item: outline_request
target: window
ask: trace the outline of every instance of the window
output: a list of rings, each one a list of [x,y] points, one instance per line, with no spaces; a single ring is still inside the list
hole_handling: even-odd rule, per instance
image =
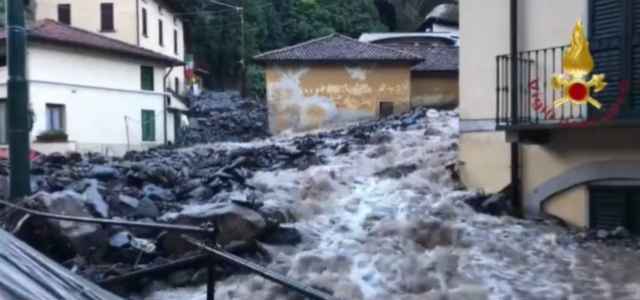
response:
[[[155,112],[152,110],[142,110],[141,122],[142,126],[142,141],[148,142],[152,142],[156,140],[155,131]]]
[[[155,90],[154,85],[154,71],[153,67],[149,66],[141,66],[141,89],[144,90],[151,91]]]
[[[69,4],[59,4],[58,7],[58,21],[67,25],[71,25],[71,5]]]
[[[176,77],[174,80],[175,86],[175,93],[178,94],[180,93],[180,82],[179,78]]]
[[[635,234],[640,234],[640,188],[635,187],[613,186],[598,186],[590,188],[589,212],[590,218],[590,227],[600,229],[614,230],[618,227],[623,227]]]
[[[0,144],[6,144],[8,143],[7,136],[7,104],[6,99],[0,99]]]
[[[174,30],[174,51],[177,56],[179,50],[178,47],[178,31],[176,30]]]
[[[102,3],[101,6],[101,31],[106,32],[113,32],[114,30],[114,8],[113,3]]]
[[[164,45],[163,26],[163,21],[161,20],[160,19],[158,24],[159,32],[159,45],[162,46]]]
[[[65,131],[65,106],[58,104],[46,104],[46,127],[48,131]]]
[[[148,37],[148,20],[147,11],[144,7],[142,10],[142,32],[143,36]]]

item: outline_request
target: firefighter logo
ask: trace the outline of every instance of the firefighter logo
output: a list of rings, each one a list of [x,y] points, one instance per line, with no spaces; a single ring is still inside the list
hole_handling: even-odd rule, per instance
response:
[[[579,105],[584,105],[589,104],[598,109],[602,109],[602,105],[599,101],[592,97],[592,93],[598,93],[605,89],[606,85],[604,74],[599,74],[588,77],[594,68],[594,61],[590,50],[589,43],[585,35],[583,23],[578,21],[572,34],[571,43],[563,57],[564,74],[557,74],[552,77],[552,85],[554,89],[563,91],[563,97],[554,101],[555,107],[560,107],[568,103]]]

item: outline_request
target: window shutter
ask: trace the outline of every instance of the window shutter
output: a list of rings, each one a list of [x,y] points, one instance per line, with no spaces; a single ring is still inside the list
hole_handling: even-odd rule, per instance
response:
[[[142,126],[142,140],[145,141],[155,141],[155,112],[150,110],[142,110],[142,116],[141,120]]]
[[[590,192],[590,227],[600,229],[612,230],[618,227],[627,227],[626,220],[626,193],[622,191],[608,188],[592,188]]]
[[[605,90],[597,95],[598,100],[602,102],[605,108],[601,111],[597,110],[591,110],[592,114],[598,115],[607,110],[617,100],[620,86],[620,81],[628,77],[623,69],[623,64],[625,41],[625,20],[624,16],[625,6],[625,0],[589,0],[590,18],[590,36],[591,46],[596,66],[594,73],[599,74],[601,73],[606,74],[606,79],[609,84]]]
[[[161,20],[160,19],[158,24],[159,28],[159,45],[162,46],[164,45],[164,38],[163,21]]]
[[[144,7],[142,10],[142,28],[143,34],[146,38],[148,35],[148,20],[147,11]]]
[[[104,31],[114,31],[114,10],[113,3],[102,3],[101,6],[101,30]]]
[[[147,66],[141,66],[141,89],[144,90],[153,91],[154,89],[154,72],[153,67]]]
[[[627,0],[631,2],[631,8],[628,13],[631,17],[630,26],[630,42],[632,49],[630,52],[632,62],[630,66],[632,70],[631,73],[632,84],[631,89],[631,99],[630,103],[633,116],[637,117],[640,116],[640,91],[636,88],[634,88],[634,83],[637,83],[640,79],[640,1],[634,0]]]
[[[58,7],[58,21],[64,24],[69,25],[71,24],[71,5],[69,4],[59,4]]]

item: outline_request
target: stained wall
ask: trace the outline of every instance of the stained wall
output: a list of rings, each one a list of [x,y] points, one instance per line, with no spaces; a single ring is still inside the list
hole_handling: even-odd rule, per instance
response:
[[[391,65],[364,64],[351,66],[339,65],[272,65],[266,67],[267,95],[269,114],[270,130],[275,134],[285,131],[303,131],[348,122],[366,119],[373,119],[379,117],[380,102],[392,102],[394,113],[400,113],[408,111],[410,107],[411,91],[411,78],[410,65]]]

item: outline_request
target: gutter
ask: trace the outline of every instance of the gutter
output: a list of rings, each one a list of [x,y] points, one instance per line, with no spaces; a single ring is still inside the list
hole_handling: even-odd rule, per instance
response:
[[[510,0],[510,44],[511,66],[511,126],[518,124],[518,92],[516,87],[518,86],[518,65],[517,61],[518,49],[518,0]],[[517,139],[511,143],[511,176],[512,206],[514,215],[518,217],[523,217],[523,206],[521,200],[520,151],[520,146]]]
[[[168,145],[168,135],[167,137],[168,131],[167,117],[168,111],[168,102],[167,100],[171,97],[167,92],[167,80],[174,68],[174,66],[171,66],[167,72],[165,74],[163,78],[163,120],[164,142],[164,146]]]

